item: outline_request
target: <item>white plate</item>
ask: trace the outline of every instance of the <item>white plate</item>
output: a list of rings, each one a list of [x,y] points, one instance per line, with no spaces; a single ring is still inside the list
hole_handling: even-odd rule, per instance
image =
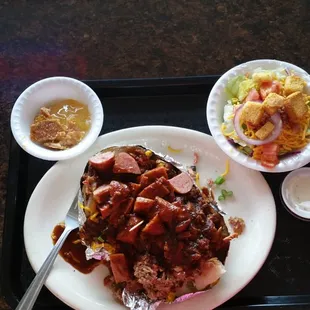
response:
[[[306,92],[310,95],[310,77],[308,73],[302,69],[292,64],[281,61],[269,59],[261,59],[244,63],[231,69],[221,76],[212,89],[209,96],[207,106],[207,119],[210,130],[216,142],[223,151],[234,160],[243,165],[249,168],[261,171],[270,172],[281,172],[290,171],[301,167],[310,162],[310,143],[298,154],[290,156],[284,159],[281,159],[279,164],[272,169],[268,169],[262,166],[260,162],[242,153],[229,143],[221,131],[221,125],[223,121],[223,111],[228,99],[225,90],[228,81],[238,75],[243,75],[249,72],[253,72],[255,69],[260,68],[267,70],[271,70],[281,68],[287,69],[294,72],[305,80],[307,84],[305,88]]]
[[[51,233],[55,225],[63,220],[77,189],[81,175],[88,158],[101,149],[111,145],[138,144],[151,148],[155,151],[168,154],[183,163],[189,165],[193,163],[193,151],[199,152],[200,157],[198,168],[201,178],[201,185],[206,184],[207,178],[214,178],[224,171],[227,157],[217,146],[212,137],[195,131],[173,127],[155,126],[131,128],[110,133],[99,137],[96,143],[84,154],[73,160],[59,162],[48,171],[38,184],[29,201],[25,216],[24,233],[26,251],[33,269],[37,272],[52,248]],[[226,301],[242,289],[255,275],[263,264],[270,250],[274,237],[276,225],[276,213],[274,199],[269,187],[260,173],[243,167],[235,162],[231,162],[231,171],[222,187],[234,191],[234,197],[221,204],[222,208],[230,215],[243,218],[247,226],[244,234],[232,242],[226,264],[227,273],[223,276],[219,284],[209,291],[183,303],[167,306],[171,309],[212,309]],[[110,291],[103,284],[103,280],[107,273],[107,269],[102,265],[89,275],[81,274],[59,256],[46,283],[50,291],[72,308],[82,310],[125,309],[115,302]],[[177,154],[169,153],[167,149],[168,144],[173,148],[183,148],[182,152]]]

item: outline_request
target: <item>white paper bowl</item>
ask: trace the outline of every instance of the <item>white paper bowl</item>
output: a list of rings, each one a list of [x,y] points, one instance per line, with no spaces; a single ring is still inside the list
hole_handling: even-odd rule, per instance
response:
[[[100,133],[103,123],[104,116],[101,101],[92,89],[80,81],[72,78],[64,77],[51,77],[39,81],[33,84],[22,93],[16,101],[11,114],[11,129],[14,137],[18,144],[28,153],[38,158],[54,161],[70,159],[82,153],[94,143]],[[47,105],[52,101],[62,99],[74,99],[88,106],[91,117],[91,126],[89,131],[83,139],[75,146],[67,150],[50,150],[31,141],[30,136],[30,127],[33,122],[34,118],[39,112],[40,108]]]
[[[307,221],[310,221],[310,209],[309,204],[310,200],[309,183],[303,182],[305,180],[310,180],[310,167],[304,167],[291,172],[286,176],[282,184],[281,189],[281,194],[284,205],[290,213],[299,219]]]
[[[225,90],[225,88],[229,80],[238,75],[253,72],[253,70],[257,68],[267,69],[287,68],[289,70],[294,70],[294,72],[305,80],[307,84],[305,89],[310,95],[310,77],[308,73],[302,69],[292,64],[283,61],[264,59],[247,62],[231,69],[221,76],[212,89],[209,96],[206,110],[208,123],[211,133],[219,147],[229,156],[234,160],[246,167],[256,170],[267,172],[281,172],[290,171],[301,167],[310,162],[310,146],[309,144],[299,153],[280,160],[280,163],[272,169],[268,169],[262,166],[260,162],[242,153],[233,146],[228,141],[221,131],[221,125],[223,121],[223,111],[228,99]]]

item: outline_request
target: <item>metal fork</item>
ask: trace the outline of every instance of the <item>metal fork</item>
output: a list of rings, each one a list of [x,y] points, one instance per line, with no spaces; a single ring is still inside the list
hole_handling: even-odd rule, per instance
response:
[[[213,199],[212,194],[212,188],[210,185],[208,188],[209,192],[210,204],[213,209],[217,212],[223,216],[228,214],[225,212],[219,207],[217,202]]]
[[[32,282],[21,300],[17,306],[16,310],[28,310],[32,309],[39,293],[47,278],[53,265],[58,253],[67,237],[71,231],[79,226],[78,219],[78,211],[77,207],[78,197],[78,193],[77,193],[66,216],[65,221],[65,229],[43,264]]]
[[[210,204],[213,209],[223,216],[226,215],[228,214],[220,208],[217,203],[218,202],[212,201],[211,200]]]

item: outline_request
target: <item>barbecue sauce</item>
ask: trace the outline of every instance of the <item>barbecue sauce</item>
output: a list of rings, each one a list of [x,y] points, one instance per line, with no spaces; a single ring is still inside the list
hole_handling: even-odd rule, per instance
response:
[[[72,265],[74,268],[82,273],[87,274],[91,272],[94,268],[100,264],[100,261],[93,259],[87,261],[85,254],[86,247],[81,243],[73,243],[80,239],[79,232],[78,228],[70,232],[59,253],[65,261]],[[53,244],[55,245],[57,241],[63,232],[65,228],[63,224],[57,224],[54,229],[52,235]]]

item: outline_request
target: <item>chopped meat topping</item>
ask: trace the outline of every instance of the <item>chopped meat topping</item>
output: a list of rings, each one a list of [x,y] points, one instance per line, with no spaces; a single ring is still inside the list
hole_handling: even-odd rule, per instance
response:
[[[184,194],[189,193],[193,186],[193,181],[189,174],[182,172],[182,173],[176,176],[169,180],[169,182],[173,188],[177,193]]]
[[[180,283],[184,284],[183,283],[185,277],[185,273],[180,271],[175,273],[180,278],[176,278],[173,274],[169,274],[165,273],[163,269],[159,266],[154,256],[146,255],[140,257],[137,262],[134,266],[134,275],[143,286],[147,293],[150,299],[165,299],[169,293],[175,291],[176,284],[180,285]]]
[[[126,281],[130,279],[129,269],[128,268],[127,261],[124,254],[114,254],[110,255],[111,266],[114,278],[116,283],[118,283]]]
[[[142,172],[141,171],[136,160],[130,155],[124,152],[120,152],[120,153],[116,155],[115,162],[113,169],[113,172],[116,173],[126,173],[139,174]]]
[[[114,162],[114,152],[107,152],[103,153],[99,153],[89,159],[89,164],[100,171],[104,171],[112,167],[112,166]]]
[[[180,290],[189,283],[195,283],[195,276],[203,274],[202,263],[214,258],[224,263],[229,247],[229,242],[235,235],[229,235],[228,231],[222,216],[214,211],[209,205],[212,198],[201,192],[188,174],[182,172],[153,153],[148,153],[141,147],[113,147],[92,157],[82,178],[82,192],[84,196],[84,201],[92,202],[90,211],[86,212],[87,219],[81,230],[81,238],[87,244],[93,244],[100,236],[100,242],[110,244],[114,250],[106,262],[114,276],[106,278],[105,282],[114,292],[115,296],[121,297],[123,288],[132,293],[143,294],[153,301],[164,299]],[[96,223],[89,219],[96,213]]]
[[[164,197],[170,193],[169,185],[168,182],[165,177],[160,177],[160,178],[156,180],[156,181],[148,186],[140,192],[139,197],[143,197],[151,199],[153,199],[157,196],[162,197]]]
[[[243,219],[242,218],[234,217],[230,217],[228,221],[229,221],[229,223],[232,227],[235,234],[241,235],[243,232],[245,228],[245,223]]]

